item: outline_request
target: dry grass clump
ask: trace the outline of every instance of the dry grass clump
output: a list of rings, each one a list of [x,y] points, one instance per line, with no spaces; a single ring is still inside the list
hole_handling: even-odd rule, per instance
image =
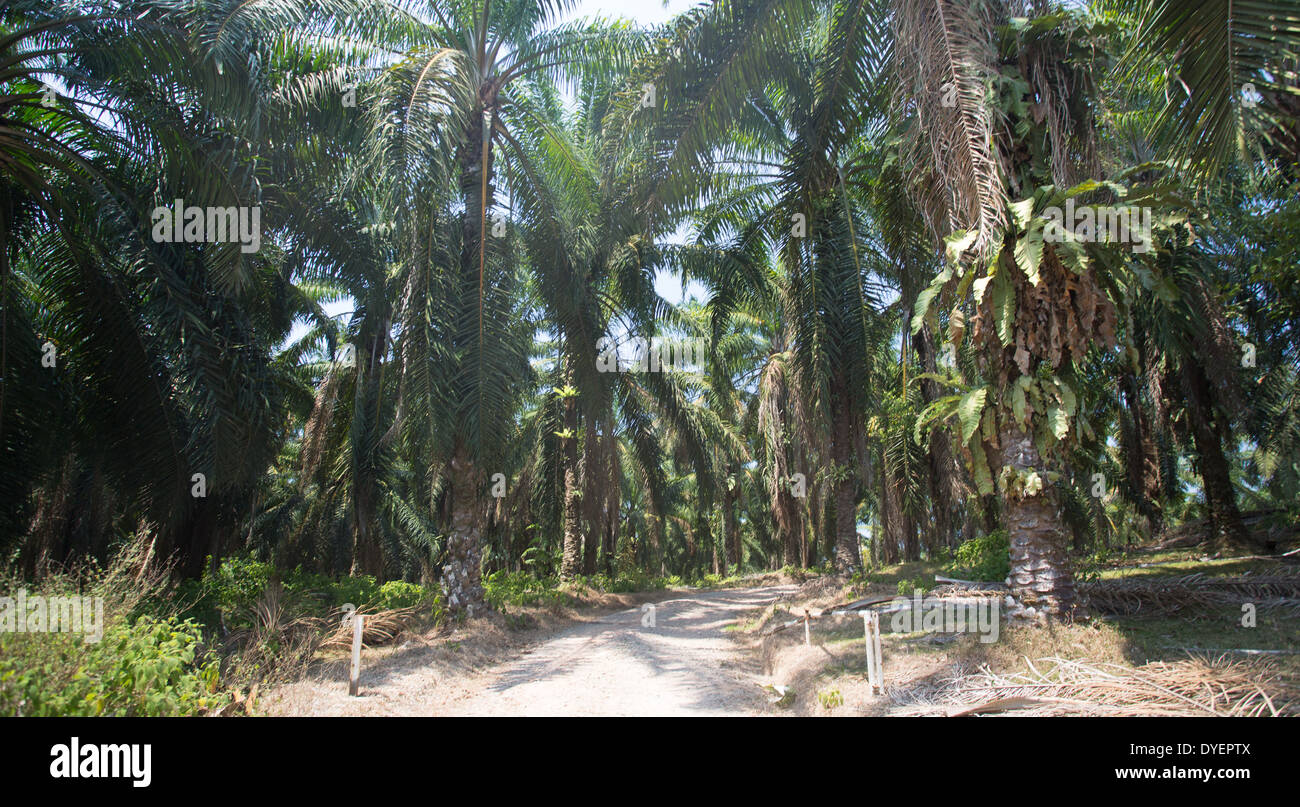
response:
[[[986,713],[1025,715],[1162,716],[1265,716],[1300,715],[1296,694],[1281,678],[1270,660],[1237,660],[1225,656],[1194,656],[1177,662],[1152,662],[1136,668],[1114,663],[1072,660],[1055,657],[1025,660],[1026,672],[999,674],[984,665],[975,673],[957,673],[926,693],[911,692],[914,700],[896,713],[902,714],[959,716]]]

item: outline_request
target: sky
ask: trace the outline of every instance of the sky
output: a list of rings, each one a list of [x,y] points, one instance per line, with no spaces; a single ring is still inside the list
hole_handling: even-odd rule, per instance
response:
[[[570,19],[593,16],[625,18],[644,25],[661,23],[682,12],[701,4],[700,0],[580,0]]]

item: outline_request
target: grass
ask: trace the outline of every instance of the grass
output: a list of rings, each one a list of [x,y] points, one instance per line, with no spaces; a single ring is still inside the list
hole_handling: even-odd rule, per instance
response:
[[[863,574],[854,580],[855,586],[861,586],[863,591],[873,586],[882,586],[889,591],[896,591],[898,584],[922,579],[930,581],[932,587],[935,574],[941,574],[945,564],[939,560],[921,560],[877,567]]]
[[[1206,559],[1203,552],[1192,550],[1169,550],[1152,553],[1123,556],[1099,569],[1098,579],[1107,580],[1185,576],[1196,572],[1212,576],[1237,576],[1247,573],[1275,573],[1280,569],[1291,568],[1268,558],[1232,558]]]

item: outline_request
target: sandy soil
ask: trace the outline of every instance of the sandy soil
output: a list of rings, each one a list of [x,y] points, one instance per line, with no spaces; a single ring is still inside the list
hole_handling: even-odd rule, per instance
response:
[[[261,704],[272,714],[327,715],[662,716],[759,714],[769,710],[760,661],[723,631],[743,614],[756,610],[797,589],[792,585],[771,585],[754,588],[670,593],[653,602],[653,626],[647,625],[647,608],[639,605],[552,630],[539,629],[525,641],[512,641],[500,627],[487,622],[470,629],[462,644],[454,636],[437,641],[413,640],[383,655],[369,653],[363,662],[362,697],[347,697],[343,662],[328,665],[314,678],[276,689]]]

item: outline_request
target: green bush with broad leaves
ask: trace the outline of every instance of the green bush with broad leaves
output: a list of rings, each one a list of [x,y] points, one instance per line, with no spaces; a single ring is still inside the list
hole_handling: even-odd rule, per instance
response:
[[[178,716],[198,714],[225,705],[229,695],[220,691],[219,660],[203,646],[201,628],[195,621],[141,615],[133,621],[119,621],[105,626],[105,634],[99,642],[86,642],[83,633],[0,633],[0,714],[35,716]]]
[[[953,560],[946,568],[947,572],[956,577],[978,581],[1003,582],[1010,573],[1009,538],[1006,530],[999,530],[964,541],[956,549]]]

